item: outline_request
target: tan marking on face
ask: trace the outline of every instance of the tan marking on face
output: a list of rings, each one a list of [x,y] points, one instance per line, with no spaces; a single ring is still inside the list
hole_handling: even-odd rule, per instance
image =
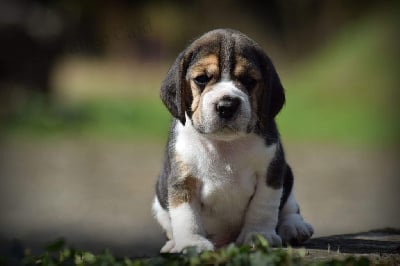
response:
[[[192,119],[195,124],[200,124],[201,122],[201,111],[199,107],[201,102],[201,95],[199,91],[200,90],[194,89],[196,90],[192,90],[192,92],[194,91],[196,92],[196,96],[193,96],[193,100],[191,108],[192,112]]]
[[[190,83],[190,85],[192,93],[193,99],[191,107],[191,112],[192,110],[193,114],[195,113],[200,103],[201,92],[197,87],[193,80],[191,80]]]
[[[245,75],[251,76],[253,78],[258,81],[260,80],[262,76],[260,72],[248,59],[238,56],[237,55],[236,60],[235,68],[233,72],[234,77],[239,77]]]
[[[247,72],[248,67],[249,65],[249,61],[246,59],[242,57],[238,56],[236,56],[236,61],[235,68],[233,72],[234,76],[240,76],[242,73]]]
[[[201,123],[201,111],[199,107],[201,102],[201,97],[208,91],[212,89],[213,85],[217,79],[219,75],[218,57],[214,53],[199,60],[191,67],[189,71],[190,85],[192,92],[193,100],[191,106],[192,114],[192,118],[195,123]],[[196,84],[193,79],[201,75],[206,75],[212,78],[202,91]]]
[[[262,75],[259,69],[247,59],[237,55],[236,60],[235,68],[233,72],[235,79],[238,79],[243,76],[249,76],[256,80],[257,82],[255,86],[251,91],[249,96],[251,100],[252,116],[256,118],[257,116],[257,111],[259,107],[259,100],[262,95],[262,90],[263,86],[259,85],[262,83]],[[242,87],[238,88],[247,92],[246,88]]]
[[[201,124],[201,113],[202,113],[200,105],[201,105],[201,97],[206,93],[212,90],[215,84],[215,83],[210,81],[210,84],[206,86],[202,92],[198,89],[196,85],[192,85],[192,88],[193,100],[191,108],[192,112],[192,119],[195,124]]]
[[[218,73],[218,58],[216,55],[212,54],[199,59],[193,66],[190,67],[190,78],[192,79],[200,75],[205,74],[209,76],[214,75]]]
[[[178,179],[172,184],[170,188],[169,201],[169,205],[171,208],[175,208],[184,203],[190,203],[196,197],[197,193],[198,183],[198,179],[191,175],[189,175],[181,179]]]

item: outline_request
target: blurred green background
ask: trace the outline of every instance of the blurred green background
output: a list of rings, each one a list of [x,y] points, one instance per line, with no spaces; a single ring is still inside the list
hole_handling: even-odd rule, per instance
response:
[[[131,252],[134,245],[139,246],[133,254],[152,253],[161,245],[162,235],[154,223],[149,212],[152,190],[160,165],[171,116],[159,99],[159,89],[164,76],[177,54],[192,40],[208,30],[225,27],[238,29],[260,43],[275,64],[286,91],[287,103],[277,120],[288,155],[300,180],[298,197],[304,204],[303,212],[316,227],[317,235],[371,229],[377,226],[400,226],[397,190],[399,180],[397,163],[399,142],[399,70],[400,65],[399,4],[395,1],[247,1],[100,1],[10,1],[0,2],[0,175],[0,209],[4,218],[0,225],[0,240],[16,238],[34,246],[53,237],[63,236],[77,245],[108,247]],[[339,209],[355,216],[350,219],[335,219]]]
[[[59,1],[36,1],[29,3],[2,4],[6,7],[21,5],[20,9],[32,8],[30,26],[20,18],[10,22],[3,18],[3,39],[9,43],[2,53],[8,56],[0,62],[6,71],[2,76],[2,132],[5,137],[22,136],[46,137],[67,135],[133,139],[144,137],[165,139],[169,116],[158,99],[158,90],[163,77],[176,54],[194,38],[204,32],[217,27],[229,27],[241,30],[260,42],[275,63],[287,92],[287,106],[277,119],[284,139],[367,145],[392,145],[398,142],[399,125],[397,117],[399,46],[397,5],[384,2],[363,3],[340,1],[273,2],[248,4],[239,1],[214,3],[203,1],[193,3],[156,1],[145,2],[127,1],[100,4]],[[18,61],[22,52],[27,57]],[[43,76],[35,79],[29,75]]]

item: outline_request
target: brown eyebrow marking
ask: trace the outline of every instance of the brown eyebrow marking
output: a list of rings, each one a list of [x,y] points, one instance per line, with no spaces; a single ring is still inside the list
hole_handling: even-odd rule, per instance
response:
[[[209,90],[211,84],[215,82],[219,75],[219,71],[218,58],[215,54],[209,54],[204,56],[196,62],[193,65],[189,70],[188,77],[192,79],[200,75],[204,75],[205,74],[212,78],[209,84],[205,87],[203,91],[199,90],[192,80],[189,81],[191,86],[193,101],[192,99],[191,109],[193,113],[193,119],[200,119],[200,112],[196,112],[199,106],[202,93]]]
[[[216,55],[212,54],[204,57],[199,60],[190,68],[190,72],[189,74],[190,78],[193,78],[200,74],[213,74],[218,73],[218,68],[219,70],[218,63],[218,58]]]
[[[236,64],[233,73],[235,77],[239,77],[244,75],[248,75],[254,78],[255,79],[261,79],[261,74],[258,69],[254,66],[254,64],[250,62],[246,59],[242,57],[238,56],[236,58]]]

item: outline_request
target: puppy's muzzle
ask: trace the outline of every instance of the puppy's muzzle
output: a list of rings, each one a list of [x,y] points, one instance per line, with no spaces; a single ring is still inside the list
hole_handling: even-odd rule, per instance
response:
[[[228,96],[223,96],[216,104],[216,111],[219,117],[223,119],[228,120],[232,119],[238,111],[240,106],[241,102],[240,98],[236,97]]]

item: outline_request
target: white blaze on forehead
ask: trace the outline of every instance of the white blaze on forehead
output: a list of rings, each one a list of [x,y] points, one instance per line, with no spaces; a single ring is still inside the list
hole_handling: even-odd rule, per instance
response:
[[[248,102],[248,96],[242,91],[238,89],[232,81],[222,81],[214,85],[213,89],[208,92],[204,95],[204,104],[215,103],[225,96],[238,97],[243,101],[241,102]]]
[[[221,77],[221,81],[224,82],[231,82],[230,79],[230,74],[228,73],[224,73],[226,72],[222,73]]]

